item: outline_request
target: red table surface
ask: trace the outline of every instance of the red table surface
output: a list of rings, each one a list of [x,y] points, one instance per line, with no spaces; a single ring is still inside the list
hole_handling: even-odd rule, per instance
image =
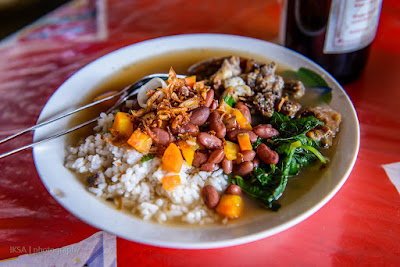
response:
[[[117,238],[117,260],[119,266],[215,266],[219,265],[242,266],[287,266],[300,265],[347,266],[351,265],[390,266],[400,265],[400,197],[381,165],[400,161],[400,121],[397,114],[400,103],[400,6],[398,0],[384,0],[378,32],[371,49],[370,57],[365,71],[357,81],[344,86],[355,106],[359,117],[361,129],[361,145],[359,155],[353,171],[340,191],[321,209],[305,221],[281,233],[252,243],[226,248],[206,250],[182,250],[153,247]],[[0,139],[5,137],[36,122],[41,110],[54,91],[69,77],[88,63],[109,52],[130,44],[157,37],[177,34],[202,32],[235,34],[273,41],[278,35],[280,6],[278,1],[227,1],[196,1],[150,1],[108,0],[107,7],[108,38],[100,41],[48,40],[21,42],[0,49]],[[10,250],[10,246],[23,246],[56,248],[81,241],[99,230],[81,221],[58,204],[45,189],[35,169],[31,151],[28,150],[0,160],[0,259],[15,257],[20,254]],[[33,135],[29,134],[9,144],[2,145],[2,151],[30,142]]]

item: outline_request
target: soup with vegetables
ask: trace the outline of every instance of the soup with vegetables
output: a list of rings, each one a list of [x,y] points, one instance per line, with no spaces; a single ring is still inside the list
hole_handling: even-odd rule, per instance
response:
[[[90,192],[115,204],[117,208],[130,212],[144,219],[161,223],[175,223],[200,224],[227,223],[253,214],[250,210],[279,211],[281,197],[291,193],[286,188],[292,184],[292,191],[303,190],[319,177],[320,168],[326,166],[341,119],[341,115],[323,103],[329,101],[330,90],[318,75],[306,69],[277,73],[277,63],[264,59],[254,58],[249,55],[226,56],[227,52],[214,51],[213,56],[220,56],[206,59],[210,54],[191,51],[192,59],[182,60],[184,53],[168,56],[151,66],[139,65],[131,67],[140,71],[136,74],[142,76],[151,73],[168,72],[168,79],[154,78],[138,89],[138,93],[115,110],[107,114],[103,112],[92,133],[82,140],[69,146],[65,166],[80,175]],[[305,72],[312,81],[322,83],[318,87],[298,79],[304,77]],[[118,76],[120,85],[137,80],[123,75]],[[310,102],[309,92],[318,97]],[[185,74],[186,78],[178,78],[177,74]],[[102,91],[118,88],[104,87]],[[161,68],[167,65],[169,58],[171,67]],[[178,64],[179,58],[185,63]],[[107,83],[119,87],[116,83]]]

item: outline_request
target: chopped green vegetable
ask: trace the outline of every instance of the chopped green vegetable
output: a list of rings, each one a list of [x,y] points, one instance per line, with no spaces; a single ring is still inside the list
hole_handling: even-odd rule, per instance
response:
[[[224,98],[224,102],[230,106],[233,107],[236,103],[234,99],[231,95],[227,94],[226,94]]]
[[[310,130],[320,125],[324,125],[324,123],[320,121],[313,116],[296,119],[292,119],[278,112],[274,112],[271,122],[272,126],[280,132],[279,137],[274,140],[280,139],[284,139],[293,138],[300,135],[303,135]]]
[[[317,150],[319,144],[305,135],[309,131],[320,125],[324,124],[314,117],[309,117],[297,119],[291,119],[279,113],[275,112],[270,122],[281,134],[267,141],[260,138],[252,145],[255,150],[259,144],[264,143],[279,154],[280,161],[275,165],[269,165],[263,164],[253,170],[250,180],[244,180],[239,176],[230,177],[232,183],[239,185],[243,191],[259,201],[262,205],[271,209],[275,210],[279,207],[276,202],[285,190],[289,177],[298,174],[301,169],[311,164],[319,159],[323,164],[327,163],[325,157]]]
[[[329,86],[323,78],[318,74],[312,70],[302,67],[297,72],[297,74],[299,78],[303,83],[305,86],[309,87],[314,86],[318,86],[329,87]]]
[[[253,150],[256,150],[259,144],[260,145],[262,142],[262,138],[258,137],[257,141],[254,143],[252,143],[252,146]]]
[[[142,162],[140,163],[143,163],[152,159],[157,155],[153,153],[149,153],[149,154],[143,156],[140,161]]]
[[[301,146],[298,148],[302,149],[307,150],[313,153],[321,162],[321,163],[326,164],[326,160],[322,154],[315,148],[310,146]]]
[[[261,204],[267,208],[269,208],[272,210],[276,210],[279,208],[279,204],[276,203],[273,198],[270,190],[266,187],[262,187],[245,182],[243,178],[239,176],[233,176],[235,177],[230,177],[230,182],[237,185],[241,187],[244,192],[250,196],[258,200],[259,200],[260,204]]]
[[[257,178],[257,179],[260,183],[260,184],[264,186],[265,185],[270,184],[274,182],[272,178],[273,178],[271,174],[273,174],[275,170],[275,165],[270,165],[271,167],[271,169],[268,173],[265,169],[258,167],[256,167],[253,171],[253,177]]]

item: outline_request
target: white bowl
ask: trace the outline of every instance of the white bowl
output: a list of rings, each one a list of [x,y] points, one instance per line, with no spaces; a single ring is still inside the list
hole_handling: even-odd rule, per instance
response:
[[[214,248],[241,244],[267,237],[289,228],[302,221],[317,211],[333,197],[345,182],[355,163],[359,147],[359,126],[357,116],[351,101],[340,85],[324,70],[316,64],[303,56],[281,46],[264,41],[245,37],[217,34],[191,34],[166,37],[145,41],[122,48],[100,58],[83,68],[66,81],[53,95],[43,109],[39,119],[41,121],[71,108],[71,104],[97,86],[107,77],[111,76],[121,69],[141,60],[173,51],[208,48],[213,49],[226,49],[258,55],[295,68],[305,67],[313,70],[324,78],[332,89],[333,97],[330,106],[341,113],[343,118],[337,144],[337,150],[323,176],[310,188],[304,190],[297,200],[283,204],[278,212],[267,211],[255,218],[227,225],[204,227],[175,227],[146,222],[134,216],[119,211],[106,204],[87,191],[81,182],[67,169],[63,166],[65,157],[66,137],[62,137],[35,147],[33,151],[35,163],[39,174],[47,189],[59,203],[73,214],[89,224],[129,240],[152,245],[174,248]],[[35,131],[34,142],[67,127],[68,121],[61,121]]]

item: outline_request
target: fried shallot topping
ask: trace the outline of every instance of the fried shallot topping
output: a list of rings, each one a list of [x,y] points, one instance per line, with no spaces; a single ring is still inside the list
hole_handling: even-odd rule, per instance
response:
[[[156,127],[170,130],[173,129],[178,129],[188,123],[191,115],[191,111],[199,107],[204,104],[205,99],[204,97],[210,89],[210,87],[205,85],[204,81],[195,82],[195,83],[191,85],[184,79],[177,78],[176,72],[171,68],[169,72],[169,77],[167,81],[167,89],[159,88],[147,91],[147,95],[148,99],[146,103],[148,107],[137,110],[131,110],[131,114],[140,121],[138,126],[143,130],[151,135],[149,127]]]

